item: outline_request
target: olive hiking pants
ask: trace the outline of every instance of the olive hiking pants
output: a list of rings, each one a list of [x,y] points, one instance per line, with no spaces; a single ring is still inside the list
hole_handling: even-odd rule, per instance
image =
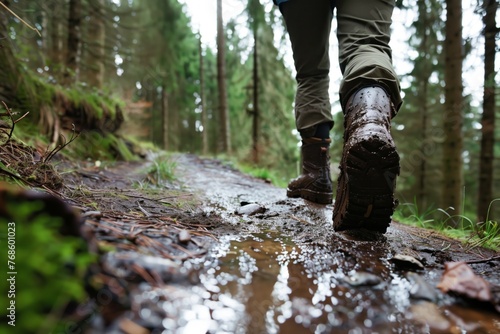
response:
[[[393,0],[290,0],[279,5],[284,18],[291,42],[296,70],[297,90],[295,100],[295,108],[296,126],[303,137],[313,136],[316,125],[327,122],[333,126],[333,121],[329,96],[329,40],[334,7],[336,8],[337,28],[337,35],[339,46],[339,64],[343,76],[339,91],[341,106],[345,113],[345,105],[351,94],[364,86],[379,84],[389,93],[397,111],[402,103],[400,95],[400,84],[392,65],[392,54],[389,46],[391,18],[395,3]]]

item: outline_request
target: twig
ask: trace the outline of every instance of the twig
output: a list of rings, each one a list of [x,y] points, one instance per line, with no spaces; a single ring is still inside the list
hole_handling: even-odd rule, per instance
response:
[[[294,215],[289,215],[290,217],[291,218],[299,222],[303,223],[307,225],[311,225],[310,224],[307,220],[297,217]]]
[[[471,264],[486,263],[491,261],[500,260],[500,256],[494,256],[496,257],[491,257],[486,259],[480,260],[466,261],[467,264]]]
[[[14,124],[16,124],[27,116],[30,112],[29,111],[27,112],[14,121]]]
[[[149,218],[150,217],[152,216],[149,212],[144,209],[139,203],[138,201],[137,203],[138,207],[145,216]]]
[[[197,256],[185,248],[175,243],[173,243],[169,245],[185,253],[190,257],[188,258],[193,258]]]
[[[51,151],[45,154],[47,155],[41,160],[45,163],[46,163],[50,160],[60,151],[75,140],[81,134],[76,132],[74,123],[73,125],[72,123],[72,135],[69,141],[66,141],[66,139],[62,134],[61,136],[63,139],[63,143],[59,145],[58,145]]]
[[[2,114],[2,116],[8,116],[12,123],[12,125],[10,128],[10,134],[9,132],[8,137],[7,141],[9,141],[11,139],[15,126],[15,124],[24,118],[30,113],[28,112],[27,112],[22,116],[16,120],[13,119],[13,116],[10,109],[4,101],[2,101],[3,104],[6,110],[6,114]],[[1,5],[1,1],[0,3]]]
[[[0,4],[3,7],[15,17],[18,19],[25,25],[30,29],[37,32],[37,33],[41,38],[42,36],[40,32],[37,28],[33,27],[26,22],[22,19],[10,9],[4,4],[1,1]]]
[[[136,264],[132,264],[131,267],[133,270],[147,282],[151,285],[153,286],[157,286],[160,285],[160,282],[158,282],[151,276],[147,270],[142,267]]]

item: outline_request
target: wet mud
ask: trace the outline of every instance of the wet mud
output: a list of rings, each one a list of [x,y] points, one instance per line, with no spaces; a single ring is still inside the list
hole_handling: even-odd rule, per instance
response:
[[[181,241],[179,232],[174,241],[163,240],[173,249],[180,250],[175,244],[182,245],[197,256],[165,258],[161,253],[123,250],[106,255],[109,272],[126,277],[127,269],[133,266],[143,268],[150,276],[143,275],[130,286],[128,308],[113,319],[106,321],[97,317],[89,327],[88,332],[139,333],[338,333],[358,334],[369,333],[500,333],[500,315],[490,303],[473,301],[451,294],[445,294],[437,288],[443,274],[445,262],[470,261],[473,271],[493,285],[500,285],[498,254],[482,249],[467,249],[461,244],[430,231],[412,228],[393,222],[385,235],[369,232],[334,232],[332,226],[332,205],[318,205],[299,199],[287,199],[285,190],[242,174],[221,162],[180,154],[176,158],[178,172],[184,187],[200,200],[196,216],[200,224],[208,220],[211,237],[202,234],[189,236]]]

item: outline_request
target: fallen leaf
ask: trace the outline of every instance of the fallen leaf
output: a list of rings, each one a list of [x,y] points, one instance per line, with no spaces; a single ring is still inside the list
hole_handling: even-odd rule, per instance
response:
[[[477,276],[469,266],[464,262],[449,262],[445,264],[445,270],[440,282],[437,287],[446,293],[451,291],[472,299],[489,302],[492,301],[492,296],[489,283],[481,277]]]
[[[445,332],[449,333],[452,325],[439,308],[436,304],[429,302],[424,302],[414,305],[409,308],[410,315],[408,316],[426,327],[433,331],[441,333]]]

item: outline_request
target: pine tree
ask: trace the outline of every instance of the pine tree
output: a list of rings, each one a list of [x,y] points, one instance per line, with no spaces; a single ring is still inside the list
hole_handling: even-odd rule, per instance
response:
[[[442,196],[441,207],[445,208],[452,207],[455,214],[460,214],[461,210],[463,189],[463,162],[462,158],[463,148],[463,138],[462,134],[463,120],[463,102],[462,63],[463,59],[462,48],[462,7],[461,0],[446,0],[446,37],[444,46],[445,58],[445,92],[444,123],[443,125],[445,138],[443,145],[443,168],[442,173],[443,177]]]
[[[483,20],[484,26],[483,33],[485,41],[484,72],[483,107],[483,111],[481,125],[481,143],[479,173],[479,182],[477,212],[479,222],[484,221],[487,215],[488,208],[490,203],[493,199],[493,163],[494,159],[495,127],[495,116],[496,92],[495,75],[496,39],[498,32],[495,19],[498,7],[498,0],[483,0],[483,7],[484,13]]]
[[[229,117],[227,97],[226,74],[225,38],[222,11],[222,0],[217,0],[217,77],[218,85],[219,107],[219,118],[220,128],[219,141],[220,139],[219,150],[222,153],[230,153],[231,151],[230,122]]]

